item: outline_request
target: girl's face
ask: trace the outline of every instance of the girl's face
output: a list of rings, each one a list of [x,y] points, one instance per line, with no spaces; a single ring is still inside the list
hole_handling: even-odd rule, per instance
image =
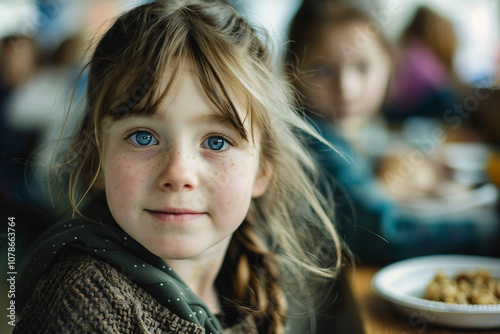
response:
[[[132,237],[156,255],[164,259],[194,259],[219,251],[224,253],[231,236],[245,218],[252,198],[262,195],[266,190],[269,180],[269,173],[261,173],[260,166],[259,138],[244,140],[223,115],[219,113],[204,92],[195,72],[184,68],[174,91],[170,92],[158,111],[150,116],[131,116],[117,121],[103,120],[102,173],[107,201],[112,214],[120,226]],[[166,72],[164,83],[169,79]]]
[[[343,25],[325,25],[318,30],[315,42],[309,45],[305,52],[302,68],[305,72],[305,76],[302,80],[301,90],[305,97],[307,102],[313,109],[327,119],[336,123],[342,127],[342,123],[357,122],[362,122],[371,118],[379,109],[384,100],[391,70],[390,57],[380,42],[379,36],[371,36],[366,34],[366,24],[354,22]]]

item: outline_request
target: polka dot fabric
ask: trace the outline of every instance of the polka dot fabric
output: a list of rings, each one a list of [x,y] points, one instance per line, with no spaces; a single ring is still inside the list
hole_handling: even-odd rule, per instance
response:
[[[86,211],[91,211],[93,216],[100,217],[99,221],[91,221],[81,218],[61,222],[48,229],[38,240],[29,251],[19,270],[18,281],[20,294],[17,299],[18,310],[23,309],[35,292],[35,287],[42,277],[52,270],[55,263],[61,262],[61,258],[69,251],[76,251],[88,255],[97,260],[110,265],[124,277],[156,300],[179,318],[205,329],[207,333],[219,333],[223,330],[221,324],[199,297],[195,295],[176,273],[163,260],[151,253],[145,248],[127,235],[113,220],[107,208],[103,205],[93,202]]]

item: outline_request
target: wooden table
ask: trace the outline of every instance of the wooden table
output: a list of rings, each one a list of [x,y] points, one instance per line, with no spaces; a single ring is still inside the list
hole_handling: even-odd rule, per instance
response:
[[[500,329],[479,331],[475,330],[464,330],[445,328],[434,326],[427,321],[433,316],[424,312],[410,316],[404,316],[397,313],[390,308],[389,304],[375,295],[371,288],[371,280],[373,276],[379,268],[370,266],[358,265],[355,270],[351,271],[348,276],[348,281],[350,285],[354,299],[362,319],[363,327],[366,334],[389,334],[393,333],[402,334],[426,334],[485,333],[489,334],[500,333]]]

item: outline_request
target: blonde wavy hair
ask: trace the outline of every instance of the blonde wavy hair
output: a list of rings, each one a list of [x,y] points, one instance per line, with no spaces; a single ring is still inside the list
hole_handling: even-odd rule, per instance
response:
[[[273,72],[272,55],[260,37],[264,33],[255,29],[228,4],[221,0],[162,0],[142,5],[120,16],[99,41],[89,65],[86,113],[81,128],[63,160],[62,167],[72,166],[69,181],[69,193],[74,212],[79,212],[78,207],[89,192],[99,192],[98,182],[101,165],[100,124],[104,118],[120,119],[140,112],[153,114],[174,85],[182,67],[188,62],[194,66],[204,91],[213,103],[245,139],[250,137],[235,106],[235,97],[229,92],[237,92],[238,100],[248,107],[246,118],[250,119],[251,130],[261,132],[261,166],[270,163],[273,171],[271,183],[265,195],[252,201],[247,217],[234,235],[229,257],[232,267],[236,300],[232,301],[241,313],[249,314],[270,333],[282,333],[287,319],[288,305],[286,296],[307,290],[314,278],[327,279],[336,277],[342,262],[342,243],[338,236],[328,209],[332,204],[326,201],[318,190],[316,165],[302,143],[308,139],[323,140],[295,108],[291,88]],[[167,87],[160,84],[167,65],[174,70]]]

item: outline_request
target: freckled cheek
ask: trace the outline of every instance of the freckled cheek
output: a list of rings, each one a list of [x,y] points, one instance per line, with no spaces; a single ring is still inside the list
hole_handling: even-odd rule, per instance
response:
[[[146,187],[148,183],[148,178],[150,167],[135,164],[125,158],[119,158],[108,161],[110,162],[103,165],[105,186],[106,193],[108,200],[113,202],[122,209],[132,208],[135,203],[137,198],[137,194],[141,194],[146,191]]]
[[[250,201],[253,183],[250,171],[243,168],[233,168],[232,170],[228,168],[220,173],[212,179],[211,192],[214,196],[213,198],[222,209],[228,211],[234,210],[236,208],[245,208]]]
[[[224,226],[234,229],[244,220],[248,211],[248,207],[251,200],[251,190],[249,186],[239,178],[236,179],[231,179],[229,183],[223,187],[216,188],[216,191],[212,197],[212,206],[216,210],[212,212],[216,214],[217,221]]]

